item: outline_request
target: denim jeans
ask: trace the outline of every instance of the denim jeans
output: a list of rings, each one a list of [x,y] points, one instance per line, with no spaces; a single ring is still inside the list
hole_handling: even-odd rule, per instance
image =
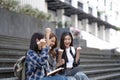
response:
[[[70,70],[70,69],[67,69],[65,70],[65,74],[68,77],[68,80],[75,80],[76,79],[76,80],[89,80],[89,78],[87,77],[87,75],[84,73],[80,71],[79,71],[79,68],[75,68]],[[69,76],[71,76],[69,77]],[[73,77],[75,77],[73,78]],[[76,78],[74,79],[74,78]]]
[[[41,79],[42,80],[68,80],[67,77],[60,75],[56,75],[54,76],[48,76]]]
[[[76,80],[89,80],[89,78],[87,77],[85,73],[81,72],[77,72],[74,76],[75,76]]]
[[[73,76],[67,76],[67,79],[70,80],[78,80]]]

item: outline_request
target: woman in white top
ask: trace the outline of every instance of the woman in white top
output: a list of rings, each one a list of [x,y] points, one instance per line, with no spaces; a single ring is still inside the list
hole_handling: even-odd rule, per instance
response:
[[[65,75],[70,75],[69,73],[73,73],[71,75],[73,76],[77,78],[77,80],[89,80],[87,76],[82,72],[77,72],[81,70],[75,70],[74,68],[78,66],[80,64],[79,60],[80,62],[80,51],[81,47],[77,47],[77,48],[76,50],[73,46],[73,38],[71,33],[69,32],[63,32],[61,36],[60,45],[60,49],[63,50],[63,53],[60,54],[59,52],[58,55],[59,55],[58,62],[60,59],[61,58],[65,60],[65,63],[61,66],[65,68],[63,72],[60,72]]]

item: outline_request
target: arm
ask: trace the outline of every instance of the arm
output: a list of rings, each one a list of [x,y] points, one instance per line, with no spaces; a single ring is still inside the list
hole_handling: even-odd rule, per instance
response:
[[[58,63],[62,58],[63,50],[62,49],[58,49],[58,61],[57,59]]]
[[[58,61],[56,65],[56,67],[62,66],[65,62],[65,61],[66,60],[62,59]]]
[[[40,56],[34,51],[33,50],[29,50],[27,53],[27,55],[32,63],[32,64],[37,66],[38,67],[45,64],[48,58],[48,56],[49,48],[46,48],[42,49],[41,53],[40,54],[39,52]]]
[[[81,47],[77,47],[76,58],[75,56],[75,61],[77,64],[80,59],[80,53]]]
[[[63,51],[62,49],[58,49],[58,57],[56,67],[58,67],[64,64],[66,62],[64,61],[66,60],[62,59]]]
[[[49,40],[50,42],[49,38],[51,33],[51,29],[50,28],[46,28],[45,31],[46,34],[45,34],[47,45],[50,45],[50,43]]]

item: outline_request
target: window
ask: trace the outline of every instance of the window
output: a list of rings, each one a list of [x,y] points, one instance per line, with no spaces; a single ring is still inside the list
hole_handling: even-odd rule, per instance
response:
[[[93,15],[92,14],[92,8],[90,7],[88,7],[88,10],[89,14]]]
[[[116,15],[115,19],[118,19],[119,13],[120,12],[116,11],[116,13],[115,17]]]
[[[106,6],[106,0],[104,0],[104,6]]]
[[[112,10],[112,1],[110,4],[110,10]]]
[[[97,12],[97,15],[99,19],[100,17],[100,12]]]
[[[106,14],[105,17],[105,21],[108,21],[108,18]]]
[[[80,2],[78,2],[78,8],[79,10],[83,10],[83,4]]]

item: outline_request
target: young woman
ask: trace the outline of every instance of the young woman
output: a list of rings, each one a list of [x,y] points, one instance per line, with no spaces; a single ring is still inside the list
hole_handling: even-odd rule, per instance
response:
[[[48,63],[48,59],[49,55],[48,55],[50,47],[49,46],[49,41],[48,39],[46,40],[44,39],[44,35],[40,33],[34,33],[32,36],[30,44],[30,47],[28,51],[27,50],[26,61],[26,73],[25,71],[26,76],[26,80],[66,80],[68,79],[63,76],[58,75],[52,76],[47,76],[47,73],[50,71]],[[47,40],[48,42],[46,42]]]
[[[58,67],[64,64],[64,60],[63,59],[59,60],[59,62],[56,61],[56,57],[57,57],[56,53],[55,48],[57,48],[57,38],[55,34],[53,33],[51,33],[49,37],[50,41],[49,39],[50,43],[49,41],[50,45],[51,49],[50,48],[49,55],[49,60],[48,58],[49,65],[51,70],[54,70]]]
[[[72,74],[70,75],[74,76],[78,79],[76,80],[89,80],[87,76],[82,72],[76,72],[80,70],[74,70],[74,66],[75,68],[78,64],[79,66],[80,54],[80,49],[82,48],[78,47],[76,51],[73,45],[73,38],[71,33],[69,32],[63,32],[61,36],[60,45],[60,47],[63,51],[62,55],[60,54],[62,59],[66,60],[65,61],[65,63],[61,66],[65,68],[64,71],[64,75],[68,75]],[[75,73],[73,74],[70,73]]]
[[[55,70],[56,68],[64,64],[65,63],[64,59],[61,59],[60,56],[57,56],[55,48],[56,50],[57,46],[57,38],[55,34],[53,33],[51,33],[49,37],[49,43],[51,48],[49,52],[49,56],[48,60],[51,71]],[[70,76],[64,76],[69,80],[76,80],[74,77]],[[59,54],[62,54],[62,50],[59,49]],[[55,74],[53,75],[57,75],[59,74]],[[47,30],[46,33],[47,35]],[[57,58],[57,59],[56,60],[56,58]],[[56,61],[57,60],[59,61]]]

